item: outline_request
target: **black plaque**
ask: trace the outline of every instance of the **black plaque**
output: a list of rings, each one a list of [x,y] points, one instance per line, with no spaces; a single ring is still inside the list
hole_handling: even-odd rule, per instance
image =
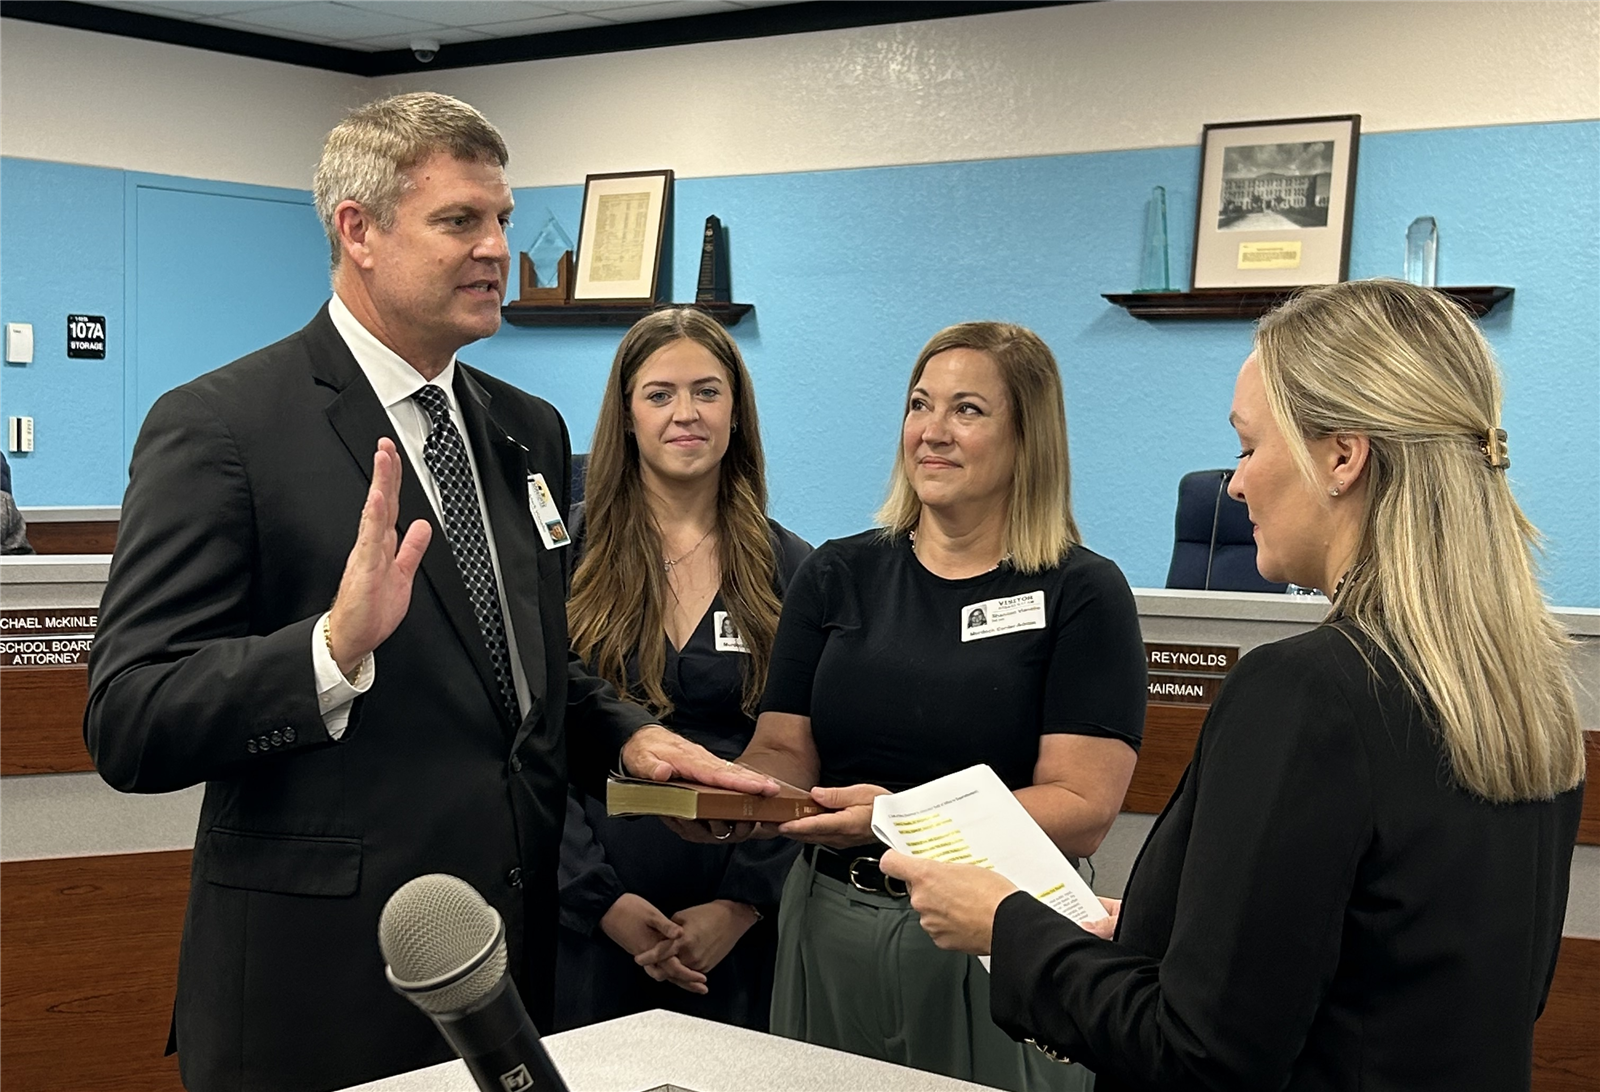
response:
[[[68,358],[93,359],[104,359],[106,355],[106,318],[100,315],[68,314],[67,319],[67,354]]]
[[[98,607],[80,608],[28,608],[0,610],[0,667],[74,666],[86,664],[98,618]]]
[[[718,217],[713,215],[706,219],[696,297],[696,303],[726,303],[732,301],[728,253],[725,231]]]

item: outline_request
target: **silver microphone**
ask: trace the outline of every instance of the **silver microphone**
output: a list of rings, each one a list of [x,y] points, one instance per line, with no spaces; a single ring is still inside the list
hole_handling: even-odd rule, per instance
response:
[[[447,874],[428,874],[409,881],[389,897],[379,921],[379,941],[390,985],[428,1014],[440,1032],[466,1064],[481,1092],[569,1092],[540,1041],[509,973],[504,921],[469,883]]]

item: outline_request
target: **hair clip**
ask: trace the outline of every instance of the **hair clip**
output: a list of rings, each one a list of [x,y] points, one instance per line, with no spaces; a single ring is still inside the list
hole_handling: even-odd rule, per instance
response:
[[[1508,433],[1502,428],[1495,428],[1490,430],[1478,444],[1478,448],[1483,454],[1489,468],[1503,471],[1509,468],[1510,464],[1508,448]]]

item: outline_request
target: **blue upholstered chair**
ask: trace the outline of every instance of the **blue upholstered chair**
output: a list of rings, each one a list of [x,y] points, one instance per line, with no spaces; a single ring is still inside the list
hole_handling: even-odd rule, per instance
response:
[[[1204,470],[1187,473],[1180,481],[1175,526],[1175,544],[1165,586],[1175,588],[1265,592],[1284,592],[1287,585],[1266,581],[1256,570],[1256,551],[1246,505],[1231,498],[1226,492],[1231,470]]]

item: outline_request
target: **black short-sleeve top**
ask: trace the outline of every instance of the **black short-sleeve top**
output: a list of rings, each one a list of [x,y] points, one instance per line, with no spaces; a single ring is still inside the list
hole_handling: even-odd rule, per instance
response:
[[[1024,574],[1007,564],[975,577],[947,580],[924,569],[907,538],[873,531],[824,543],[801,566],[786,596],[761,709],[808,716],[825,787],[869,782],[897,792],[978,763],[987,763],[1013,790],[1030,785],[1043,734],[1066,733],[1118,739],[1137,749],[1141,741],[1146,699],[1145,661],[1135,602],[1117,565],[1084,547],[1073,547],[1064,562],[1040,573]]]

